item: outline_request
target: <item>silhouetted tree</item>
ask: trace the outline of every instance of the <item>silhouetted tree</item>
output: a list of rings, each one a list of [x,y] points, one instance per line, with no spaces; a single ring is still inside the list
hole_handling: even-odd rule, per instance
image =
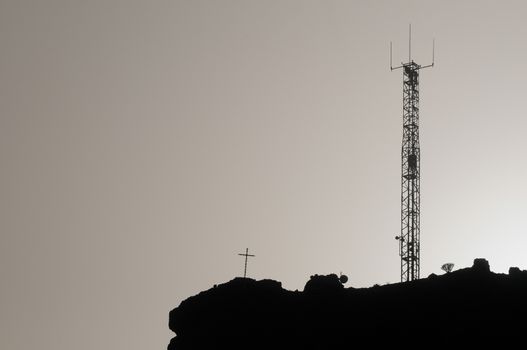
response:
[[[451,272],[454,266],[454,264],[452,263],[446,263],[441,266],[441,269],[447,273]]]

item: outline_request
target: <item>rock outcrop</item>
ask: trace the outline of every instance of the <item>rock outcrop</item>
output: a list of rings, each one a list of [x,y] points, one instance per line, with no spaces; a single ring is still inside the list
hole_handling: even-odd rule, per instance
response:
[[[527,324],[527,271],[511,268],[509,275],[492,273],[486,259],[476,259],[472,268],[463,269],[439,276],[433,275],[421,280],[360,289],[344,288],[336,275],[312,276],[302,292],[284,290],[279,281],[236,278],[183,301],[180,306],[170,312],[169,326],[176,334],[168,346],[168,350],[209,349],[324,349],[377,347],[384,346],[427,349],[440,346],[457,347],[463,345],[471,347],[496,344],[503,348],[518,341],[522,342]]]

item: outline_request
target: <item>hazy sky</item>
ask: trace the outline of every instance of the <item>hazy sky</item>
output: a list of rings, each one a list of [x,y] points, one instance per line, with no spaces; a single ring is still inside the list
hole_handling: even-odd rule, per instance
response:
[[[506,272],[509,266],[527,267],[527,161],[524,154],[527,149],[527,26],[525,1],[121,1],[48,1],[0,0],[0,281],[0,349],[18,350],[164,349],[173,335],[167,328],[168,312],[188,296],[243,274],[243,258],[236,255],[248,247],[257,256],[249,262],[250,277],[279,279],[288,289],[301,289],[311,274],[345,272],[355,288],[398,281],[400,264],[397,240],[400,224],[400,154],[402,131],[402,71],[389,71],[389,41],[394,41],[394,61],[407,59],[407,26],[412,22],[414,59],[420,64],[430,64],[432,38],[436,37],[436,67],[421,73],[421,94],[422,276],[439,272],[445,261],[468,267],[475,257],[488,257],[492,270]]]

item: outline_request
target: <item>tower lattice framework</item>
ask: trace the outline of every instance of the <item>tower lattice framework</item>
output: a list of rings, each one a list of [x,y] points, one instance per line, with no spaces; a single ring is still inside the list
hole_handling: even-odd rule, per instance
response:
[[[409,58],[408,63],[403,63],[397,67],[392,67],[392,47],[390,43],[390,70],[403,69],[403,132],[401,156],[402,165],[401,180],[401,234],[395,238],[399,241],[399,253],[401,260],[401,282],[412,281],[420,278],[420,165],[421,159],[419,139],[419,73],[422,68],[434,67],[435,43],[432,48],[432,63],[425,66],[420,66],[411,59],[411,27],[410,25],[409,38]]]
[[[401,282],[419,279],[420,275],[420,157],[419,134],[419,66],[413,61],[403,66],[403,133],[401,157],[402,161],[401,192],[401,234],[400,238],[401,276]]]

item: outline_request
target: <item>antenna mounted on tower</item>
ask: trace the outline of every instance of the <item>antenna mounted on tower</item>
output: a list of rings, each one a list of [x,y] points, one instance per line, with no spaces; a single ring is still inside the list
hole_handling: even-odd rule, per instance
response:
[[[403,67],[413,62],[412,58],[411,57],[411,24],[409,24],[409,31],[408,50],[409,54],[408,58],[408,62],[406,63],[401,62],[401,66],[393,67],[393,52],[392,43],[390,40],[390,68],[392,71]],[[423,68],[433,67],[435,63],[435,37],[432,41],[432,63],[424,66],[419,66],[419,69],[425,69]]]

